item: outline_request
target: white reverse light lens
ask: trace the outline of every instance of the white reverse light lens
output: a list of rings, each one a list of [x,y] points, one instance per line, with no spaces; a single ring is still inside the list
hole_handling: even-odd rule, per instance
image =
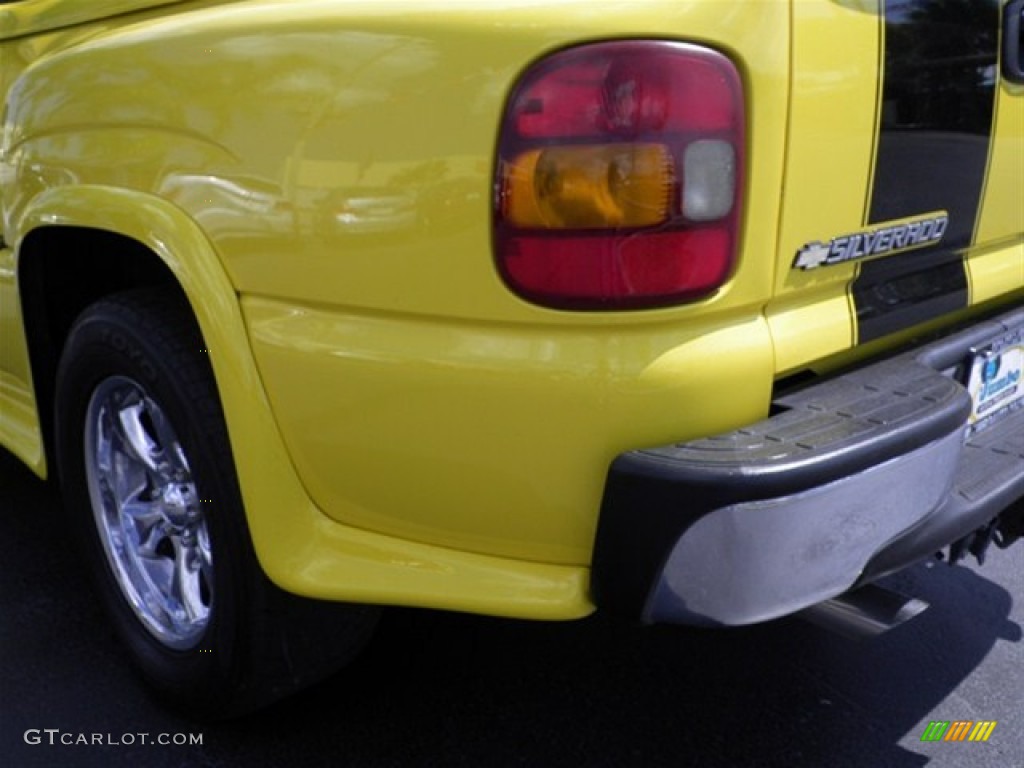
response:
[[[723,218],[731,212],[735,194],[736,163],[734,150],[730,142],[714,139],[694,141],[684,150],[683,167],[684,184],[682,212],[687,219],[694,222],[713,221]]]

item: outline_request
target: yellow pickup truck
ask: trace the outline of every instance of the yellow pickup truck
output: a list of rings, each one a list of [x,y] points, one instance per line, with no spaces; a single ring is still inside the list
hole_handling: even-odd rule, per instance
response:
[[[600,608],[646,622],[730,627],[857,602],[879,577],[943,552],[953,562],[1024,534],[1024,2],[1020,0],[636,0],[606,4],[573,0],[17,0],[0,3],[0,73],[5,100],[0,166],[0,445],[61,487],[68,518],[112,621],[143,674],[164,697],[195,716],[241,713],[337,669],[368,638],[381,605],[415,606],[535,619],[575,619]]]

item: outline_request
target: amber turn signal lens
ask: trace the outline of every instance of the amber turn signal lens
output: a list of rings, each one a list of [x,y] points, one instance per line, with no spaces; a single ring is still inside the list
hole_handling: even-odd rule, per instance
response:
[[[509,223],[519,228],[554,229],[604,229],[646,227],[661,224],[668,219],[675,174],[673,163],[667,147],[657,144],[620,143],[601,145],[577,145],[550,147],[525,151],[506,164],[504,171],[504,215]]]

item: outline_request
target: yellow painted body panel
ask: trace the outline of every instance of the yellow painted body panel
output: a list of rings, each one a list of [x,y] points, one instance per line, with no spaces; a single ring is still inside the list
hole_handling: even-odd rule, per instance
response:
[[[365,528],[474,551],[577,565],[588,564],[607,467],[617,454],[634,447],[694,437],[757,420],[767,409],[772,361],[767,331],[760,314],[727,316],[703,323],[655,325],[603,330],[430,321],[419,318],[332,312],[253,298],[242,301],[254,348],[275,412],[290,416],[283,428],[293,460],[306,470],[303,476],[313,499],[333,517]],[[692,408],[712,390],[724,408]]]
[[[39,427],[28,359],[28,353],[21,315],[20,300],[17,289],[13,250],[0,248],[0,445],[5,446],[35,471],[42,473],[44,469],[42,434]]]
[[[1003,81],[998,96],[994,135],[985,195],[978,223],[978,242],[986,245],[970,258],[968,262],[972,301],[977,304],[1001,297],[1009,285],[1024,286],[1024,86]]]
[[[838,2],[834,0],[800,0],[793,4],[793,79],[780,236],[777,253],[776,298],[767,309],[780,373],[797,370],[852,344],[856,333],[847,290],[858,266],[853,262],[810,271],[792,270],[793,257],[803,245],[859,229],[863,223],[874,145],[879,82],[872,74],[878,71],[880,51],[878,1]]]
[[[12,2],[0,9],[0,40],[21,38],[47,31],[78,25],[97,20],[107,19],[115,16],[182,2],[184,0],[79,0],[75,1],[61,0],[22,0],[18,2]]]
[[[1,165],[3,232],[13,250],[0,252],[0,441],[45,473],[17,293],[18,244],[40,227],[86,227],[119,233],[146,245],[166,263],[191,301],[213,361],[258,558],[269,576],[290,591],[333,599],[430,606],[539,618],[572,618],[590,611],[588,568],[608,464],[625,450],[722,432],[765,417],[777,377],[840,358],[857,340],[849,289],[856,264],[805,272],[791,268],[797,249],[864,224],[878,110],[882,29],[877,1],[808,0],[739,3],[663,0],[625,2],[420,0],[83,3],[27,0],[0,10],[0,74],[9,98]],[[664,38],[709,45],[735,60],[747,99],[747,157],[741,249],[735,273],[716,294],[693,304],[643,312],[577,313],[543,309],[517,298],[505,287],[493,262],[491,220],[495,147],[506,97],[525,67],[552,51],[597,39]],[[1020,154],[1020,100],[1000,105],[1001,137],[982,232],[1015,232],[1015,212],[1003,207]],[[1021,285],[1021,244],[1010,236],[970,260],[974,301],[1007,296],[1009,285]]]
[[[793,3],[792,90],[775,296],[766,309],[774,343],[778,375],[809,368],[821,371],[842,367],[946,325],[986,310],[990,302],[1009,303],[1024,283],[1024,87],[1000,79],[985,187],[973,242],[966,255],[969,309],[894,335],[883,341],[857,347],[857,322],[851,288],[864,263],[856,260],[806,272],[792,268],[796,253],[806,244],[861,230],[867,225],[878,137],[876,131],[882,111],[885,29],[883,0],[801,0]]]

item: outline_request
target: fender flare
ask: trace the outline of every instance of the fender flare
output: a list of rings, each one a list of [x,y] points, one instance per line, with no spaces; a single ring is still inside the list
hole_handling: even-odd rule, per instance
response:
[[[40,227],[81,227],[101,230],[128,237],[150,249],[174,276],[189,302],[207,345],[227,424],[252,542],[259,562],[267,576],[281,588],[302,595],[331,600],[429,607],[532,619],[572,619],[587,615],[594,609],[587,593],[588,568],[511,560],[390,537],[333,522],[313,504],[295,471],[264,389],[251,347],[239,297],[214,247],[197,223],[180,209],[155,195],[105,186],[78,185],[50,189],[33,199],[9,234],[15,244]]]
[[[132,190],[96,185],[54,187],[36,196],[22,213],[9,237],[17,245],[39,228],[72,227],[99,230],[126,237],[149,249],[165,266],[185,294],[207,346],[225,416],[253,543],[260,563],[272,580],[281,572],[280,554],[298,546],[281,546],[282,541],[299,535],[298,519],[305,518],[311,526],[322,516],[309,499],[294,473],[277,427],[250,347],[238,295],[214,247],[196,222],[180,209],[157,196]]]

